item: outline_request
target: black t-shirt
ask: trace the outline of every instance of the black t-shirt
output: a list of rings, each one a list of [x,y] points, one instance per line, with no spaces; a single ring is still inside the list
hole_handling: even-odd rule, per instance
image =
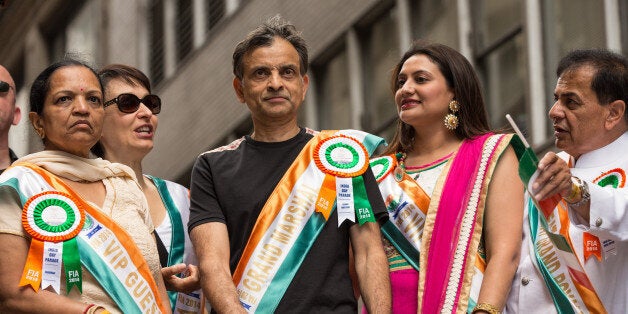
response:
[[[200,224],[211,222],[222,222],[226,224],[230,241],[230,267],[233,274],[259,213],[266,201],[279,181],[305,145],[314,136],[303,129],[298,135],[284,142],[269,143],[256,141],[246,136],[228,145],[203,154],[198,157],[192,172],[191,183],[191,203],[189,225],[189,230]],[[288,288],[276,311],[280,313],[304,313],[308,312],[325,313],[356,313],[357,307],[348,270],[349,234],[350,223],[346,222],[339,228],[337,224],[337,211],[333,212]],[[374,176],[369,169],[363,176],[370,201],[377,219],[387,219],[385,207]]]

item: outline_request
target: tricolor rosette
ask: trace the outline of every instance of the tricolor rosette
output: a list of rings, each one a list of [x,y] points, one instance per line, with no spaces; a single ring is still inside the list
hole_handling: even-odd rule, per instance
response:
[[[350,178],[362,175],[368,167],[368,153],[365,147],[358,141],[354,138],[342,135],[338,135],[325,139],[319,143],[315,151],[314,159],[319,169],[324,172],[339,177]]]
[[[330,216],[331,205],[335,202],[338,214],[338,223],[339,227],[346,219],[355,222],[356,216],[360,224],[375,221],[373,213],[368,198],[362,175],[368,168],[368,153],[364,145],[354,138],[343,135],[336,135],[321,141],[316,147],[313,158],[318,168],[326,175],[317,202],[317,212],[321,212],[326,219]],[[320,206],[321,202],[327,205]]]
[[[22,215],[23,226],[29,235],[34,238],[42,241],[59,242],[74,238],[80,231],[84,222],[84,212],[77,204],[70,195],[56,191],[49,191],[34,196],[28,200],[24,207]]]
[[[59,191],[47,191],[31,197],[24,205],[22,215],[22,223],[26,232],[32,237],[26,263],[19,286],[28,285],[32,286],[35,291],[39,290],[40,285],[44,288],[51,287],[58,293],[60,289],[60,282],[62,265],[66,278],[66,289],[68,293],[74,285],[82,292],[82,273],[77,242],[75,238],[81,231],[85,221],[85,214],[80,202],[70,195]]]

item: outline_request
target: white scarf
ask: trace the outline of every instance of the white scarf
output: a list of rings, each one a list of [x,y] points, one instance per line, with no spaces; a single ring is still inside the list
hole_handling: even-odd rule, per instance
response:
[[[100,181],[106,178],[113,177],[129,177],[137,183],[137,179],[132,169],[125,165],[117,163],[112,163],[101,158],[92,159],[84,158],[61,151],[44,150],[40,152],[31,154],[21,158],[16,162],[27,162],[35,164],[58,176],[74,181],[84,181],[91,182]]]

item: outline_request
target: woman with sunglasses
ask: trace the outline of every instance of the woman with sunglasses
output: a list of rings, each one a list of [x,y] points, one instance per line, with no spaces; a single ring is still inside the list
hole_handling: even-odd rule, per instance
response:
[[[50,65],[34,81],[31,88],[29,117],[36,132],[43,141],[44,150],[19,159],[0,176],[0,270],[0,313],[171,313],[162,277],[148,206],[132,170],[124,165],[90,157],[90,148],[100,139],[104,117],[102,84],[93,69],[79,61],[67,60]]]
[[[142,160],[152,150],[158,123],[158,115],[161,109],[161,101],[158,96],[152,94],[149,80],[139,69],[119,64],[112,64],[101,69],[99,73],[104,89],[104,108],[105,114],[102,137],[99,142],[91,151],[107,160],[124,164],[132,168],[148,201],[151,217],[155,227],[157,243],[164,278],[173,309],[183,309],[185,313],[201,311],[200,292],[200,277],[196,266],[197,262],[187,232],[187,223],[189,216],[189,191],[179,184],[142,174]]]

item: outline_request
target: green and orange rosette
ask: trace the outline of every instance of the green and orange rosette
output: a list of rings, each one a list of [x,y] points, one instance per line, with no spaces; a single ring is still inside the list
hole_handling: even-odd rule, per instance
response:
[[[20,286],[30,285],[34,290],[38,291],[44,274],[47,270],[44,261],[46,243],[62,243],[61,253],[66,280],[66,289],[68,294],[75,285],[82,293],[82,282],[81,267],[77,242],[75,238],[81,230],[85,221],[85,214],[80,202],[70,195],[56,191],[47,191],[31,197],[24,205],[22,213],[22,224],[27,233],[32,237],[27,259],[19,285]]]
[[[316,146],[313,158],[317,166],[325,175],[323,183],[316,202],[316,212],[321,212],[327,221],[336,200],[344,194],[337,191],[337,179],[346,182],[351,188],[353,193],[348,193],[354,205],[355,214],[360,224],[369,221],[375,221],[371,206],[368,199],[362,175],[368,168],[368,153],[364,145],[355,138],[343,135],[336,135],[323,140]],[[339,224],[341,219],[339,215]]]

